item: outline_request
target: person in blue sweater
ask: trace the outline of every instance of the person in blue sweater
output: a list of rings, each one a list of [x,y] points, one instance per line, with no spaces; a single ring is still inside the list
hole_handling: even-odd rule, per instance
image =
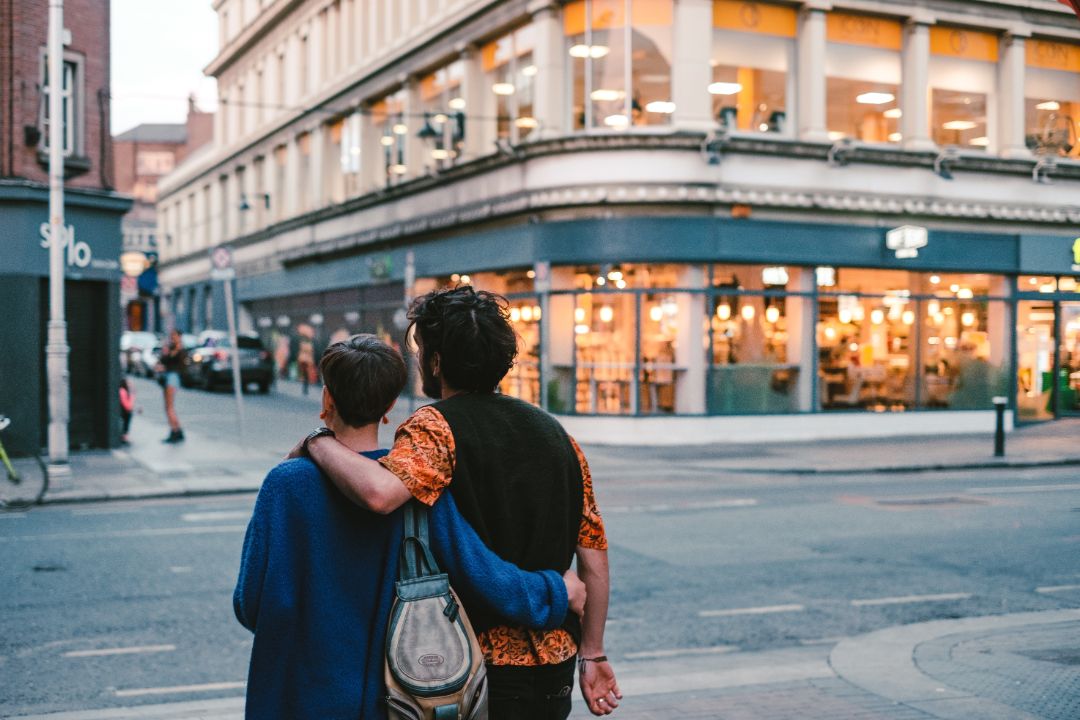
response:
[[[403,535],[401,510],[389,515],[375,514],[347,500],[308,458],[298,458],[278,464],[264,479],[245,537],[238,580],[233,597],[236,618],[254,634],[247,688],[246,717],[255,720],[347,720],[387,718],[383,674],[385,635],[397,577],[398,551]],[[541,630],[559,627],[568,611],[580,613],[585,603],[584,585],[572,571],[561,577],[556,571],[524,572],[491,552],[458,512],[448,492],[429,511],[432,548],[442,569],[447,572],[466,609],[477,607],[500,614],[509,622]],[[378,449],[378,427],[406,382],[406,368],[399,352],[370,335],[358,335],[329,347],[320,363],[324,381],[322,419],[337,439],[353,450],[375,460],[387,452]]]

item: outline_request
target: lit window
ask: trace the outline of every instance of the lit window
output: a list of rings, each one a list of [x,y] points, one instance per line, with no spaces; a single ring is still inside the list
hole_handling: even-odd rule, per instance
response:
[[[985,150],[993,145],[993,136],[988,125],[988,109],[992,104],[995,91],[998,54],[998,38],[992,34],[937,26],[931,28],[931,61],[930,68],[931,102],[931,136],[935,143],[979,150]]]
[[[533,57],[534,35],[532,26],[524,26],[484,46],[482,50],[482,65],[488,90],[485,94],[485,106],[480,114],[487,118],[495,118],[495,138],[506,139],[515,144],[529,136],[539,126],[534,114],[534,98],[536,77],[538,70]],[[490,120],[484,123],[490,127]]]
[[[425,152],[429,155],[425,163],[440,168],[451,165],[460,153],[466,129],[466,118],[464,100],[461,95],[462,80],[464,75],[464,64],[460,61],[455,61],[422,78],[419,86],[423,124],[417,132],[426,145]]]
[[[573,89],[573,125],[575,129],[593,128],[621,131],[633,125],[667,125],[676,109],[671,96],[672,0],[578,0],[568,4],[564,10],[566,45],[571,61],[571,74]]]
[[[899,22],[867,16],[832,13],[827,17],[828,42],[826,61],[827,89],[827,125],[830,138],[837,139],[848,137],[869,143],[899,142],[903,139],[899,131],[901,112],[899,105],[900,93],[902,28]]]
[[[712,78],[707,89],[712,99],[713,116],[728,129],[746,132],[786,132],[788,128],[787,102],[789,77],[788,70],[792,65],[796,19],[795,11],[791,8],[761,3],[746,3],[733,0],[713,0]]]
[[[391,185],[402,181],[408,172],[405,155],[408,135],[410,128],[407,120],[404,115],[405,99],[405,91],[402,89],[374,103],[371,110],[373,126],[381,132],[380,142],[383,152],[385,179],[386,184]]]
[[[1027,68],[1025,83],[1025,130],[1027,146],[1036,153],[1080,157],[1080,144],[1077,137],[1077,122],[1080,118],[1080,45],[1033,39],[1025,44]]]

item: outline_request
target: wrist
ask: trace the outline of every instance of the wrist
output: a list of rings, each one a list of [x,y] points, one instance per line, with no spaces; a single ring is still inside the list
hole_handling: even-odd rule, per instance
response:
[[[335,433],[327,427],[320,427],[313,431],[305,438],[302,449],[304,455],[311,457],[311,449],[317,444],[322,441],[328,441],[329,438],[335,438]]]

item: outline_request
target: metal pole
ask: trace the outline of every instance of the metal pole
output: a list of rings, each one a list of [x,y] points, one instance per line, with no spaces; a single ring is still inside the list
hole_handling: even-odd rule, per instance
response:
[[[1006,397],[1000,396],[994,396],[993,401],[996,413],[996,422],[994,442],[994,457],[1004,457],[1005,450],[1004,412],[1008,401]]]
[[[239,434],[241,448],[246,448],[246,434],[243,398],[243,386],[241,380],[241,376],[234,302],[232,285],[233,279],[223,279],[224,287],[227,321],[231,350],[231,361],[234,393],[236,402]]]
[[[413,298],[413,287],[415,283],[415,254],[413,250],[408,250],[405,255],[405,265],[403,275],[403,285],[404,289],[403,308],[406,314],[411,306]],[[415,355],[408,350],[406,337],[404,356],[409,379],[409,414],[415,410],[416,402],[414,367],[419,374],[419,364],[415,360]],[[405,328],[408,324],[406,319]]]
[[[68,347],[65,317],[64,256],[67,240],[64,212],[64,138],[63,95],[64,73],[63,50],[63,0],[49,0],[48,56],[49,118],[49,184],[50,188],[49,207],[50,221],[49,262],[50,312],[47,333],[46,356],[49,416],[48,439],[49,471],[54,476],[69,473],[69,400]]]

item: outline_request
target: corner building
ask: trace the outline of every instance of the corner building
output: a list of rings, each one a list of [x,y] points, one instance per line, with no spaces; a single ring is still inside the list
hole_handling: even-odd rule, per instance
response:
[[[210,281],[207,248],[226,243],[234,249],[242,322],[272,343],[282,372],[291,373],[297,334],[314,335],[321,344],[358,330],[398,337],[403,298],[447,283],[466,282],[507,295],[521,340],[520,359],[501,389],[553,411],[582,442],[669,443],[980,431],[993,428],[993,397],[1007,397],[1009,423],[1035,422],[1080,412],[1080,21],[1054,0],[770,3],[729,0],[407,0],[309,0],[303,3],[218,0],[222,45],[206,71],[218,79],[221,102],[213,146],[160,183],[161,278],[177,324],[186,331],[221,324],[221,284]]]

